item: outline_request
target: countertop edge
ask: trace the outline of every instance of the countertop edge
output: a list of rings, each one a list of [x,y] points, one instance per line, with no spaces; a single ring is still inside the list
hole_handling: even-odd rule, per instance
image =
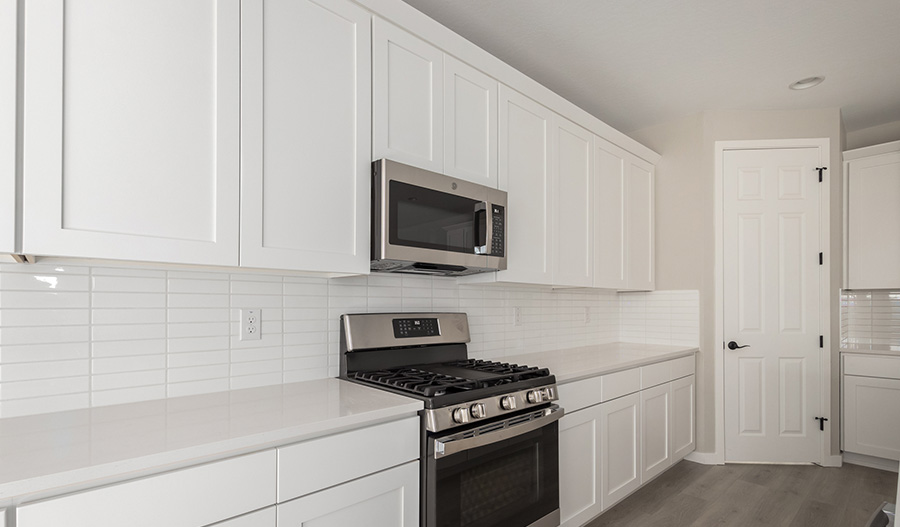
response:
[[[687,356],[693,355],[699,352],[699,348],[695,347],[666,353],[662,353],[657,356],[636,358],[611,367],[591,369],[586,371],[561,377],[557,376],[557,383],[562,385],[578,381],[616,372],[675,359]]]

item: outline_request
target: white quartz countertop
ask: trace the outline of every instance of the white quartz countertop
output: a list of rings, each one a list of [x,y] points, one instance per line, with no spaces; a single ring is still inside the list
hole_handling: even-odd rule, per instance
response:
[[[629,343],[609,343],[552,351],[539,352],[505,357],[505,361],[532,366],[547,368],[555,375],[557,383],[561,384],[608,373],[689,355],[698,351],[697,346],[635,344]]]
[[[414,415],[423,407],[422,401],[331,378],[290,384],[174,398],[23,417],[0,419],[0,507],[14,503],[64,493],[273,447],[358,427]]]

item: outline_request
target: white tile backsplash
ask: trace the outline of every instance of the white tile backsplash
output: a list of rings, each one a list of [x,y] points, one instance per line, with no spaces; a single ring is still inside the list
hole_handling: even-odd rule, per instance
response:
[[[339,315],[350,312],[464,311],[469,315],[472,357],[499,359],[509,355],[616,341],[697,344],[699,295],[694,291],[617,294],[611,291],[554,289],[536,286],[460,284],[453,278],[376,274],[332,279],[249,272],[232,273],[135,267],[0,264],[0,418],[338,376]],[[262,339],[254,341],[239,341],[240,308],[261,308]],[[519,308],[519,325],[515,325],[514,309]]]
[[[900,352],[900,291],[882,290],[863,291],[854,290],[852,291],[843,291],[841,297],[841,349]]]

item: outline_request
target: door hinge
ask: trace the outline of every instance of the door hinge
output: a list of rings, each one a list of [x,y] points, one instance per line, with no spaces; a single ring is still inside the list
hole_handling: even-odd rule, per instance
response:
[[[820,334],[819,339],[820,348],[824,348],[824,336]]]
[[[820,429],[820,431],[824,431],[824,425],[825,421],[828,421],[828,418],[822,417],[815,417],[814,419],[819,421]]]
[[[819,265],[823,265],[823,261],[824,261],[823,257],[823,253],[821,251],[819,254]]]
[[[828,167],[818,167],[814,169],[819,172],[818,173],[818,179],[820,183],[823,182],[823,172],[828,169],[826,168]]]

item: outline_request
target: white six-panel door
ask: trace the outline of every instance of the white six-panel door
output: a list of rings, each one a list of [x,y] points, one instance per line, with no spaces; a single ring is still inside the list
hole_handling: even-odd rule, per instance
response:
[[[724,151],[724,340],[750,347],[736,350],[724,349],[725,423],[725,460],[731,462],[821,462],[823,434],[814,418],[820,415],[820,373],[819,254],[819,184],[816,169],[820,160],[819,148]]]
[[[553,284],[552,267],[552,235],[551,212],[553,193],[552,176],[550,168],[550,137],[553,112],[506,86],[501,85],[499,91],[499,188],[508,192],[507,270],[498,272],[498,278],[507,281],[549,285]]]
[[[373,159],[386,158],[436,172],[443,172],[443,52],[404,30],[375,16],[372,27],[373,109]]]
[[[240,99],[240,0],[221,0],[204,2],[121,0],[68,1],[40,0],[28,3],[25,21],[24,160],[23,251],[31,254],[228,265],[238,264]]]
[[[301,0],[244,0],[242,7],[242,89],[241,266],[366,274],[368,270],[370,158],[370,14],[352,2]]]
[[[16,194],[16,113],[17,75],[16,71],[17,57],[17,2],[13,0],[0,0],[0,253],[11,253],[15,251]]]

